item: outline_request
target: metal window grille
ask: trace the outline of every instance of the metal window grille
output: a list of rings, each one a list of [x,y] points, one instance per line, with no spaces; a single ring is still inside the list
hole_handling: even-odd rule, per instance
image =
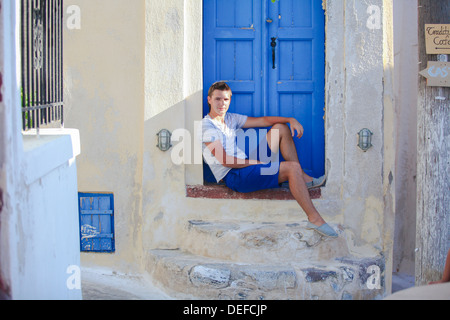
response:
[[[23,130],[38,129],[42,126],[55,123],[63,127],[63,0],[21,0],[21,47],[22,81],[21,86],[22,108]]]

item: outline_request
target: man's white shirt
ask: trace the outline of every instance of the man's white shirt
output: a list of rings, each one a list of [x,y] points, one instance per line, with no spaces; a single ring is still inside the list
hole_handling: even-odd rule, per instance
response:
[[[205,143],[208,143],[220,140],[221,143],[226,153],[230,156],[240,159],[246,159],[247,157],[244,151],[239,148],[236,141],[237,139],[237,131],[244,126],[248,118],[247,116],[233,113],[227,113],[224,120],[224,124],[211,118],[209,115],[205,116],[202,121],[202,134],[201,138],[202,144],[203,157],[205,161],[209,166],[217,182],[223,179],[231,169],[223,166],[211,152]]]

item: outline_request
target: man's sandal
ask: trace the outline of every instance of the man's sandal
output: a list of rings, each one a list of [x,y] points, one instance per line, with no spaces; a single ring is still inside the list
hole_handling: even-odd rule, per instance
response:
[[[332,238],[337,238],[338,236],[338,235],[334,230],[333,228],[332,228],[326,223],[319,227],[315,225],[310,222],[308,222],[306,229],[311,230],[313,230],[324,236]]]
[[[320,187],[324,185],[326,181],[326,175],[324,175],[318,178],[313,178],[313,181],[309,182],[306,183],[307,188],[310,189],[316,188]]]

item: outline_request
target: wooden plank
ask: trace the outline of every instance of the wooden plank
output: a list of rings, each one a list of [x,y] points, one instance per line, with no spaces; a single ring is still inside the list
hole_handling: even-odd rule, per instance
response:
[[[111,210],[80,210],[80,213],[83,215],[112,215],[113,213],[113,211]]]
[[[233,94],[238,93],[253,93],[255,90],[255,82],[253,81],[226,81],[232,90],[233,92]]]
[[[313,40],[314,38],[314,30],[311,28],[280,28],[278,32],[278,38],[281,40]]]
[[[227,28],[217,28],[214,34],[214,38],[217,40],[225,39],[230,40],[254,40],[256,34],[254,29],[247,29]]]
[[[450,62],[442,62],[428,61],[427,69],[422,70],[419,74],[427,78],[427,86],[450,87]]]
[[[310,93],[314,92],[314,82],[310,81],[281,81],[277,83],[277,91],[280,93]]]
[[[441,278],[448,249],[447,245],[448,223],[447,217],[450,204],[450,179],[449,175],[450,149],[450,133],[448,129],[450,125],[450,88],[427,87],[425,78],[419,77],[418,105],[417,176],[416,260],[415,267],[416,285],[425,285],[430,281],[435,281]],[[426,55],[425,30],[425,24],[438,24],[448,22],[448,12],[450,12],[450,1],[419,0],[419,59],[421,63],[419,70],[426,69],[428,61],[437,61],[437,55]]]

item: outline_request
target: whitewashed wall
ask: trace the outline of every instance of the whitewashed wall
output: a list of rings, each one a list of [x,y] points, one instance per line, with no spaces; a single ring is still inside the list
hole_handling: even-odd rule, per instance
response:
[[[394,26],[395,76],[396,120],[396,137],[397,141],[396,162],[396,217],[395,222],[396,228],[394,246],[394,271],[414,275],[416,224],[416,200],[417,124],[418,65],[418,13],[416,0],[395,0],[394,5]]]
[[[42,130],[39,138],[31,132],[23,136],[21,130],[20,102],[18,52],[18,29],[17,25],[18,1],[6,0],[0,2],[1,23],[0,30],[0,72],[3,82],[1,90],[0,109],[0,186],[3,196],[0,214],[0,266],[2,291],[6,293],[5,298],[18,299],[81,299],[81,292],[76,271],[80,266],[78,217],[76,156],[80,153],[79,135],[77,130],[58,129],[48,131]]]

